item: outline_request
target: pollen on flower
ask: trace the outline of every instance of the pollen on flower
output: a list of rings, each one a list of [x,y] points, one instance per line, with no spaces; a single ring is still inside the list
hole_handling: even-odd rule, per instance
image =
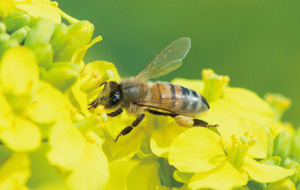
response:
[[[228,153],[229,162],[235,167],[239,169],[243,164],[245,158],[247,154],[250,147],[254,146],[257,142],[258,138],[253,136],[250,132],[246,132],[245,135],[241,135],[239,138],[235,135],[233,135],[231,136],[232,144],[230,151],[226,152]]]
[[[219,143],[219,144],[222,148],[224,150],[227,152],[228,148],[228,144],[227,141],[222,138],[220,138]]]
[[[255,137],[253,138],[248,141],[249,146],[253,146],[257,143],[258,139],[259,138]]]
[[[246,167],[240,167],[239,170],[241,173],[246,173],[244,174],[248,173],[248,171]]]
[[[100,84],[102,82],[101,77],[101,75],[100,77],[97,71],[93,71],[95,72],[92,72],[92,75],[96,81],[96,84]]]
[[[245,137],[248,137],[246,138],[250,139],[254,137],[252,132],[250,131],[248,131],[244,133]]]
[[[86,68],[84,68],[80,75],[81,78],[86,76],[88,73],[88,69]]]
[[[87,136],[86,139],[87,142],[94,144],[96,141],[95,139],[90,136]]]

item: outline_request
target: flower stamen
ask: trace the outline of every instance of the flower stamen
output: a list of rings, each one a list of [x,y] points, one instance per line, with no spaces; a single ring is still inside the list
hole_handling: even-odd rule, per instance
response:
[[[252,133],[248,132],[243,135],[239,136],[241,137],[239,139],[236,135],[232,135],[231,139],[232,141],[232,145],[230,150],[228,153],[229,162],[234,166],[234,167],[239,169],[243,164],[245,158],[250,147],[254,146],[255,145],[257,141],[257,137],[253,137]]]

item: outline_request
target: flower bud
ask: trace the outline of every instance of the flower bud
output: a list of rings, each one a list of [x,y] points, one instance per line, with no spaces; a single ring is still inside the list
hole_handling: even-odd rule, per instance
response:
[[[19,44],[21,44],[27,36],[28,33],[30,29],[27,25],[25,26],[21,28],[20,28],[12,33],[11,36],[12,39],[16,39],[17,40]]]
[[[46,68],[50,67],[53,60],[53,52],[51,44],[47,43],[49,44],[41,44],[32,48],[33,53],[34,52],[40,67]]]
[[[77,65],[70,62],[60,62],[56,63],[53,63],[52,65],[47,72],[43,74],[43,80],[44,80],[50,83],[55,87],[59,89],[63,92],[64,92],[73,85],[76,81],[79,75],[79,68]]]
[[[265,129],[267,135],[268,145],[267,157],[269,157],[273,156],[273,144],[274,138],[271,130],[270,127],[265,126],[261,126]]]
[[[34,20],[30,31],[25,41],[24,45],[25,45],[32,48],[32,47],[37,46],[41,44],[45,44],[49,43],[51,37],[53,33],[55,26],[55,24],[50,19],[40,18],[41,19]]]
[[[3,35],[0,35],[0,58],[4,52],[9,49],[13,47],[15,47],[19,45],[18,41],[14,39],[10,39],[8,34],[8,38],[5,34],[1,34]]]
[[[52,47],[54,54],[58,53],[61,48],[65,45],[67,38],[68,29],[66,25],[63,23],[59,23],[61,24],[55,24],[55,29],[52,36],[50,40],[50,42],[52,45]]]
[[[257,190],[265,190],[266,188],[266,184],[265,183],[261,183],[256,181],[250,180],[252,181],[248,181],[247,187],[248,185],[249,189],[254,190],[254,189]]]
[[[0,34],[2,34],[6,32],[6,28],[5,24],[1,22],[0,25]]]
[[[16,12],[12,13],[3,19],[3,21],[6,26],[6,31],[11,32],[16,30],[28,24],[30,17],[28,14],[21,12]]]
[[[300,128],[298,128],[298,129],[294,135],[292,141],[291,153],[291,157],[295,158],[296,157],[300,159]]]
[[[65,45],[60,49],[59,49],[58,53],[54,55],[54,60],[55,62],[60,61],[70,61],[72,57],[76,50],[77,50],[83,46],[89,44],[90,41],[92,37],[94,29],[94,25],[87,21],[79,21],[79,22],[72,24],[68,26],[67,39]]]
[[[274,183],[270,183],[267,187],[266,190],[273,190],[277,189],[280,190],[278,189],[283,190],[294,190],[296,189],[294,184],[291,180],[287,178],[288,179],[283,179]]]
[[[0,34],[0,56],[3,54],[6,49],[6,43],[9,41],[10,37],[7,33],[2,33],[4,34]]]
[[[274,148],[273,155],[276,156],[280,156],[282,159],[283,160],[289,156],[291,147],[291,142],[292,140],[290,135],[289,132],[285,131],[280,132],[276,137],[274,141]]]
[[[292,160],[288,158],[288,160],[287,158],[283,164],[282,164],[284,168],[289,169],[296,169],[295,175],[294,173],[293,175],[289,177],[293,182],[294,184],[298,184],[300,179],[300,168],[299,163]]]
[[[275,157],[269,157],[260,161],[260,163],[265,164],[263,165],[268,165],[279,166],[281,162],[281,158],[277,156],[273,156]]]

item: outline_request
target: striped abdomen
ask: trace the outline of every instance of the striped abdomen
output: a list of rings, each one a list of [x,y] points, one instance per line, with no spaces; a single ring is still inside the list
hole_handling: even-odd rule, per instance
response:
[[[156,82],[158,83],[153,83],[150,91],[151,95],[148,100],[150,103],[149,107],[153,107],[177,114],[191,116],[195,116],[202,112],[208,111],[209,106],[205,98],[193,90],[178,85],[174,85],[170,83],[162,82]]]

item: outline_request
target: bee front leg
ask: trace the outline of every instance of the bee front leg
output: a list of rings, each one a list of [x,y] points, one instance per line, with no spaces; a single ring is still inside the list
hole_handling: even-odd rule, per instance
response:
[[[131,130],[139,124],[140,124],[143,119],[144,119],[145,115],[146,114],[144,114],[140,115],[135,121],[134,120],[130,126],[128,126],[122,130],[118,136],[113,140],[116,142],[120,136],[123,136],[131,132]]]
[[[117,116],[123,112],[123,109],[121,108],[113,112],[107,114],[107,116],[112,117],[113,117]]]

